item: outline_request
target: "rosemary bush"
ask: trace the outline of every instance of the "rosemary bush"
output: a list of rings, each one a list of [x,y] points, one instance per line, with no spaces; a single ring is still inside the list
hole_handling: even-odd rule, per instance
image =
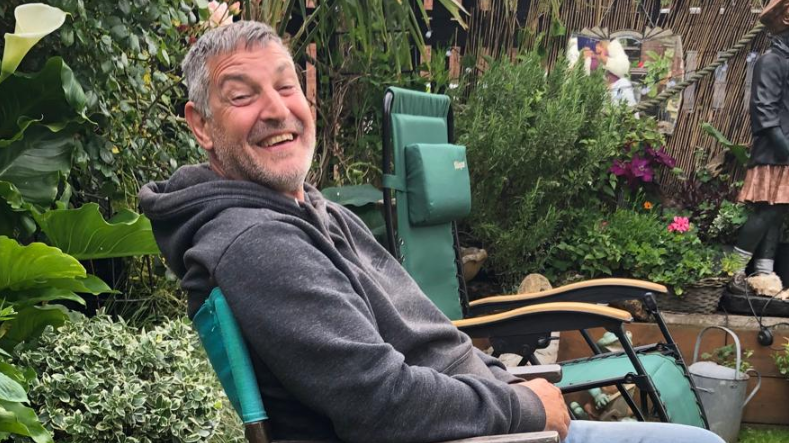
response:
[[[561,64],[546,75],[538,55],[526,53],[513,63],[508,60],[492,61],[457,116],[458,143],[466,145],[472,186],[473,210],[468,221],[471,235],[488,249],[493,270],[508,285],[515,284],[528,272],[540,269],[550,244],[583,206],[588,205],[597,193],[597,182],[611,164],[607,161],[615,152],[620,140],[615,109],[608,109],[610,100],[604,79],[600,75],[586,76],[579,69],[569,70]]]
[[[221,411],[221,402],[212,370],[199,347],[196,336],[189,325],[179,320],[171,321],[147,331],[139,332],[122,321],[115,322],[105,314],[90,319],[84,318],[69,322],[56,330],[50,327],[43,333],[35,349],[20,352],[19,363],[32,368],[38,376],[30,383],[29,396],[45,426],[55,433],[55,441],[88,442],[107,441],[130,442],[188,442],[207,441],[214,433]]]

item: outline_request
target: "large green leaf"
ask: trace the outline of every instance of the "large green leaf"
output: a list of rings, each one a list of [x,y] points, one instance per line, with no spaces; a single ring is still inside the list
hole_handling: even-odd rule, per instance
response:
[[[39,225],[52,244],[80,260],[120,257],[137,255],[158,254],[159,250],[153,236],[150,222],[146,217],[128,210],[122,210],[108,221],[104,220],[96,203],[89,203],[77,209],[63,210],[52,210],[40,215],[34,215]]]
[[[66,13],[57,8],[38,3],[17,6],[14,12],[16,22],[14,34],[4,34],[5,43],[2,61],[0,65],[0,83],[14,72],[28,51],[43,37],[61,27],[65,20]]]
[[[35,443],[55,443],[52,437],[49,433],[41,424],[34,410],[19,403],[9,402],[0,400],[0,432],[9,432],[26,436],[31,437]]]
[[[13,190],[9,190],[1,182],[6,182],[14,185],[16,191],[25,202],[32,204],[43,210],[49,207],[57,196],[59,184],[63,176],[67,175],[71,167],[73,150],[77,142],[70,130],[54,132],[42,125],[35,125],[28,129],[24,138],[15,142],[4,148],[0,147],[0,192],[2,196],[9,195],[14,199]]]
[[[383,195],[382,191],[369,184],[361,185],[334,187],[329,187],[325,188],[321,191],[325,198],[329,200],[344,206],[355,206],[360,207],[371,203],[375,203],[383,199]]]
[[[69,122],[85,120],[86,96],[71,70],[60,57],[51,57],[40,72],[33,74],[15,73],[0,84],[0,149],[24,137],[25,130],[34,122],[38,122],[54,132],[61,131]]]
[[[32,209],[32,205],[24,201],[17,188],[12,184],[8,182],[0,181],[0,235],[5,235],[10,237],[21,238],[29,236],[36,230],[36,226],[33,220],[27,213]]]
[[[359,217],[372,232],[381,245],[385,245],[386,230],[385,223],[381,209],[377,204],[383,197],[382,191],[368,184],[364,185],[360,185],[335,187],[329,187],[322,190],[323,195],[329,200],[347,207]]]
[[[118,293],[111,289],[106,283],[96,276],[89,275],[85,278],[55,279],[46,281],[48,286],[8,292],[5,300],[19,308],[45,302],[68,300],[85,305],[84,299],[76,293],[85,293],[95,295],[106,293]]]
[[[26,246],[22,246],[14,240],[4,236],[0,236],[0,294],[4,294],[10,290],[14,291],[24,289],[46,287],[50,281],[73,278],[85,278],[87,274],[83,266],[74,258],[53,247],[48,246],[42,243],[33,243]]]
[[[749,154],[747,150],[747,146],[735,143],[731,141],[716,128],[707,122],[701,124],[702,129],[724,146],[729,151],[730,151],[739,165],[743,166],[748,163],[749,158]]]
[[[21,309],[14,320],[6,322],[9,328],[8,332],[0,340],[0,347],[5,350],[10,351],[16,347],[19,343],[34,339],[40,336],[47,326],[51,326],[57,328],[69,320],[66,307],[56,305],[47,305],[45,306],[31,306]]]
[[[66,289],[51,287],[45,288],[36,288],[18,291],[11,291],[6,297],[6,301],[12,304],[16,307],[23,307],[35,305],[40,303],[56,301],[62,301],[66,300],[85,305],[85,300],[73,291]]]
[[[29,402],[24,388],[20,384],[12,379],[8,376],[0,372],[0,400],[3,400],[13,402]]]

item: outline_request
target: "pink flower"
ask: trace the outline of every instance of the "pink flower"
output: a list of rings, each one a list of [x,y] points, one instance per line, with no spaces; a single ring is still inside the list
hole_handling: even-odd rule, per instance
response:
[[[673,221],[668,227],[668,232],[678,232],[682,233],[686,232],[690,229],[690,225],[688,217],[674,217]]]

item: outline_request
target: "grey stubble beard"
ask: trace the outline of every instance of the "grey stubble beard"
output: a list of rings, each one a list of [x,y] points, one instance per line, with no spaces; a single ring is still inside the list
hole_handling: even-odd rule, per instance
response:
[[[244,154],[242,147],[227,139],[225,131],[214,129],[214,152],[226,176],[245,179],[280,192],[296,192],[302,187],[310,166],[314,152],[314,146],[311,147],[311,151],[304,165],[299,169],[293,169],[282,174],[274,174],[269,171],[261,164],[254,161],[254,159]],[[285,124],[273,125],[261,122],[254,126],[247,140],[249,146],[254,146],[274,131],[285,129]],[[296,119],[294,125],[295,133],[304,138],[304,125]],[[281,160],[298,153],[284,152],[270,157],[273,161]]]

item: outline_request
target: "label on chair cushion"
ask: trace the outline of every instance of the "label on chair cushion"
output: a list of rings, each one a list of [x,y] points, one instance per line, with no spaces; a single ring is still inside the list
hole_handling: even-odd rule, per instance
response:
[[[405,147],[406,178],[409,218],[412,225],[423,226],[445,223],[459,219],[468,215],[471,209],[470,181],[466,158],[466,147],[450,144],[413,144]]]

